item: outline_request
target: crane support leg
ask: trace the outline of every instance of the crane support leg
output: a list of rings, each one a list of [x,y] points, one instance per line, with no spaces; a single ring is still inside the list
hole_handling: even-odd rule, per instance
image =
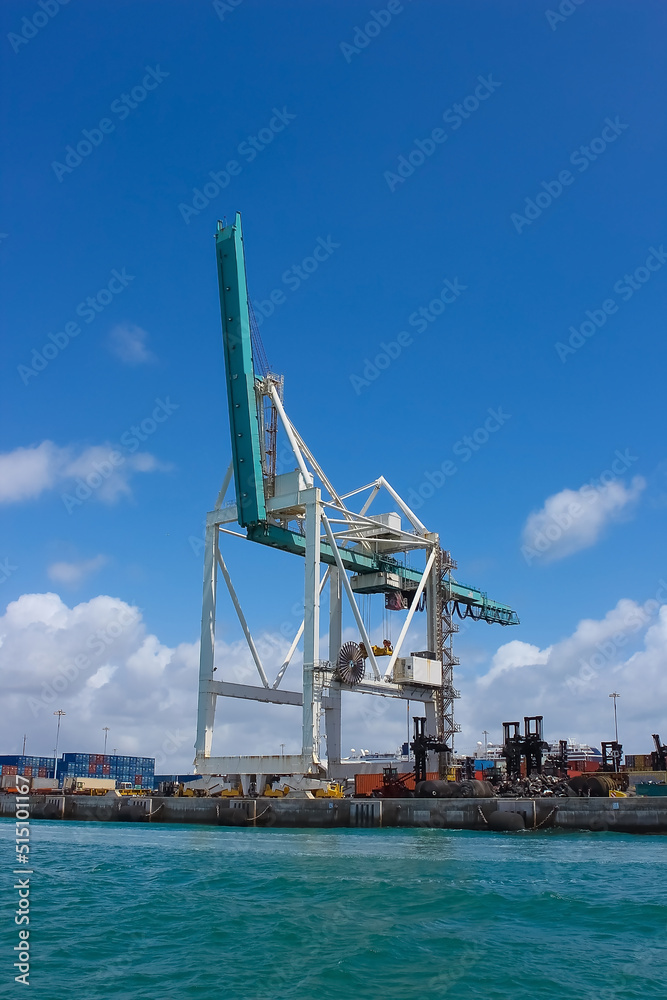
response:
[[[218,525],[210,525],[206,527],[205,542],[205,555],[200,652],[199,693],[196,744],[196,758],[209,757],[211,752],[216,702],[216,697],[210,686],[213,679],[215,635],[218,547]]]
[[[303,710],[302,751],[304,762],[319,763],[319,721],[321,705],[321,685],[316,677],[319,666],[320,590],[320,537],[322,510],[320,491],[317,487],[302,492],[305,502],[305,570],[303,672]]]
[[[341,688],[338,682],[332,681],[329,686],[329,695],[325,712],[325,727],[327,743],[327,757],[329,766],[339,764],[341,757]],[[329,658],[330,662],[335,663],[342,644],[342,587],[340,573],[337,567],[331,567],[329,571]]]

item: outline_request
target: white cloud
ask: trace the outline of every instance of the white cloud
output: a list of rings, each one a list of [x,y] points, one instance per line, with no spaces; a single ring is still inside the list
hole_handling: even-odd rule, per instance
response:
[[[609,524],[629,517],[647,483],[641,476],[635,476],[627,488],[622,480],[615,479],[605,484],[586,484],[577,490],[565,489],[547,498],[541,510],[532,512],[527,519],[522,535],[522,553],[529,564],[535,559],[551,562],[572,554],[595,544]]]
[[[0,454],[0,502],[14,502],[34,497],[54,486],[67,455],[66,449],[59,448],[52,442],[47,440],[36,446],[20,447],[9,453]]]
[[[158,757],[161,772],[191,771],[194,752],[198,679],[198,642],[185,642],[171,648],[147,631],[140,612],[121,600],[104,595],[70,607],[55,593],[24,595],[9,605],[0,620],[0,685],[3,695],[0,717],[4,753],[21,747],[23,733],[28,733],[28,752],[50,754],[55,732],[54,709],[62,708],[67,713],[62,723],[60,751],[101,751],[104,726],[109,725],[109,746],[123,752]],[[300,739],[301,709],[219,699],[213,752],[225,753],[278,752],[281,741],[293,750]],[[219,639],[216,645],[217,678],[234,676],[251,684],[260,683],[245,641],[227,643]],[[258,635],[256,641],[269,675],[275,676],[290,642],[279,636]],[[287,679],[288,688],[296,682]],[[296,664],[292,672],[301,673]]]
[[[156,360],[155,356],[147,347],[148,333],[140,327],[132,324],[124,323],[114,327],[109,334],[109,343],[111,351],[123,362],[131,366],[137,366],[141,364],[152,363]]]
[[[73,506],[91,497],[112,505],[123,496],[128,497],[132,495],[130,482],[134,474],[169,470],[172,466],[161,462],[149,452],[125,453],[109,442],[83,448],[75,445],[60,447],[47,440],[38,445],[17,448],[11,452],[0,454],[0,503],[13,503],[36,498],[48,490],[57,489],[74,494]]]
[[[47,571],[49,576],[53,581],[71,585],[76,585],[81,582],[84,578],[96,572],[109,562],[106,556],[100,554],[89,560],[82,560],[78,562],[69,562],[63,561],[54,563],[49,566]]]
[[[513,640],[499,648],[493,658],[491,670],[478,681],[482,687],[487,687],[500,676],[521,667],[548,663],[550,648],[542,651],[537,647],[517,640]]]
[[[667,655],[667,604],[662,603],[667,596],[667,585],[662,580],[656,598],[642,605],[624,598],[600,620],[582,619],[571,635],[543,650],[534,645],[515,640],[499,647],[485,675],[460,682],[463,698],[458,704],[457,717],[465,729],[458,745],[472,747],[484,728],[491,732],[490,741],[501,740],[501,722],[522,719],[527,715],[544,715],[546,739],[572,738],[597,744],[604,739],[613,739],[613,710],[608,695],[614,690],[619,691],[619,737],[628,752],[650,752],[651,733],[667,728],[664,706],[667,702],[667,672],[663,669]]]

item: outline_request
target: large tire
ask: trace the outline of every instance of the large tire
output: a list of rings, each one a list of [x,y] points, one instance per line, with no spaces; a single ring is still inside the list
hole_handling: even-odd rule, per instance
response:
[[[440,780],[428,780],[419,783],[416,789],[416,796],[423,798],[448,798],[457,794],[458,787],[457,783]]]
[[[513,812],[495,811],[488,816],[488,825],[490,830],[497,832],[514,832],[526,829],[525,820],[522,814]]]

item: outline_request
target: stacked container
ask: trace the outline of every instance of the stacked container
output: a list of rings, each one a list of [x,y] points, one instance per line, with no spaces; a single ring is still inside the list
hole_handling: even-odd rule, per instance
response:
[[[15,755],[0,755],[0,774],[5,775],[10,774],[28,777],[50,777],[54,774],[55,758],[13,754]]]
[[[83,777],[112,778],[120,782],[128,782],[135,786],[153,788],[155,758],[98,754],[64,753],[58,763],[58,777],[61,781],[65,777]]]

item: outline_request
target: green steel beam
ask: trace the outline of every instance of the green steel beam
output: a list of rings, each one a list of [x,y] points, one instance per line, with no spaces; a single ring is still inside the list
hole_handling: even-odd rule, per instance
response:
[[[220,300],[234,477],[239,523],[246,528],[266,519],[266,514],[255,384],[242,231],[240,213],[237,212],[234,224],[220,228],[216,234],[216,255]]]
[[[478,617],[488,622],[504,624],[520,624],[517,613],[509,607],[489,599],[486,594],[473,587],[467,587],[449,578],[445,577],[443,585],[447,599],[455,601],[472,609],[478,609],[482,612]],[[472,617],[477,617],[473,613]]]
[[[422,574],[419,570],[407,569],[394,560],[365,554],[347,549],[339,548],[343,565],[346,569],[358,573],[399,572],[401,576],[418,584]],[[264,523],[247,528],[247,536],[249,540],[263,544],[296,554],[305,556],[305,536],[271,523]],[[331,565],[336,564],[332,549],[327,540],[321,540],[321,561]]]
[[[455,601],[481,613],[472,616],[490,622],[505,624],[519,624],[518,616],[511,608],[489,599],[485,593],[473,587],[468,587],[445,577],[443,583],[447,600]],[[418,584],[422,575],[421,571],[408,568],[388,557],[368,555],[361,552],[339,548],[341,560],[345,568],[358,574],[384,572],[398,573],[402,578]],[[247,539],[305,557],[305,536],[273,524],[267,522],[247,528]],[[336,562],[329,541],[322,540],[320,556],[322,562],[332,565]]]

